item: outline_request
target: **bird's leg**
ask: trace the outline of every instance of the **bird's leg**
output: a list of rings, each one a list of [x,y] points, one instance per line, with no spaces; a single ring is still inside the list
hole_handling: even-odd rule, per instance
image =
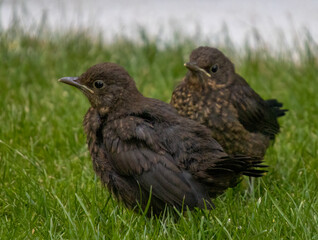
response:
[[[254,189],[255,179],[253,177],[249,177],[249,192],[251,196],[254,196]]]

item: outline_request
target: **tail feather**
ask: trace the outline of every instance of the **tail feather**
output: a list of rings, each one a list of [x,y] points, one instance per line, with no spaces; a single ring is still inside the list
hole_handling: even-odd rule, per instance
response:
[[[263,164],[263,159],[259,157],[250,157],[242,155],[235,155],[233,156],[228,156],[224,157],[221,161],[217,162],[215,166],[211,166],[210,173],[212,169],[214,171],[220,168],[227,169],[236,174],[240,174],[247,175],[254,174],[258,176],[256,177],[261,177],[264,173],[268,171],[264,170],[263,169],[263,168],[267,168],[269,166]]]
[[[270,99],[266,100],[266,102],[270,108],[274,111],[276,117],[281,117],[285,115],[285,112],[289,111],[287,110],[289,109],[280,109],[284,106],[283,105],[280,101],[279,103],[276,99]]]
[[[268,165],[254,164],[253,167],[258,168],[262,168],[269,167],[269,165]]]
[[[243,175],[251,177],[260,177],[264,176],[265,173],[268,172],[267,170],[253,169],[246,171],[243,172]]]
[[[266,168],[269,166],[267,165],[262,164],[264,160],[258,157],[244,157],[244,165],[242,165],[241,174],[244,175],[252,177],[262,177],[267,171],[263,169]],[[235,156],[233,157],[234,159],[238,158],[241,163],[243,157],[241,156]]]
[[[263,160],[258,157],[250,157],[239,155],[234,156],[225,156],[221,158],[216,161],[201,162],[197,169],[195,174],[197,179],[208,187],[209,191],[209,196],[213,198],[224,192],[228,188],[234,187],[242,180],[242,176],[244,175],[252,177],[261,177],[268,171],[264,170],[269,166],[263,164]]]

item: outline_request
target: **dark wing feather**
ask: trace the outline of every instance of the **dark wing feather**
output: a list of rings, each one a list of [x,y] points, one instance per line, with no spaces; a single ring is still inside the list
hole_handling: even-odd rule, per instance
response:
[[[274,139],[276,134],[279,132],[279,125],[277,119],[277,115],[275,109],[271,107],[269,103],[265,101],[246,83],[244,79],[237,75],[235,80],[235,84],[231,86],[230,90],[232,95],[231,94],[231,99],[232,103],[237,110],[240,123],[250,132],[260,132],[265,135],[269,136],[272,139]]]
[[[152,186],[152,192],[154,196],[176,207],[181,208],[183,204],[190,208],[199,207],[204,208],[204,203],[202,199],[206,199],[206,201],[209,206],[213,206],[209,200],[209,196],[204,194],[205,192],[202,186],[195,182],[190,174],[186,172],[182,171],[176,172],[166,167],[163,164],[159,163],[154,165],[150,170],[136,177],[136,178],[142,187],[147,190]]]
[[[204,207],[202,198],[209,199],[204,193],[203,187],[196,183],[191,175],[178,167],[176,162],[172,155],[165,150],[161,145],[156,133],[151,125],[135,117],[130,117],[114,123],[117,127],[121,125],[121,129],[109,127],[104,138],[106,146],[110,153],[109,159],[118,174],[127,177],[133,177],[139,184],[143,191],[148,192],[152,192],[153,196],[166,203],[180,208],[183,203],[191,208],[197,206]]]

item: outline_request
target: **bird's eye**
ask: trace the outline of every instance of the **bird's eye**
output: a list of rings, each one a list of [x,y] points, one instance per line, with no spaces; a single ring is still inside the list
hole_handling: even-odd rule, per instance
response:
[[[93,84],[95,88],[100,89],[104,87],[104,82],[101,80],[96,80]]]
[[[218,65],[216,64],[212,66],[210,70],[212,70],[210,71],[214,73],[218,71]]]

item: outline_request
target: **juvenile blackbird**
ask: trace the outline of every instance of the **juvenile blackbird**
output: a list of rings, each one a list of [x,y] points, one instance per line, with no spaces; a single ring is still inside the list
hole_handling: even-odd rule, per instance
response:
[[[102,63],[93,66],[79,77],[66,77],[59,79],[59,81],[76,87],[84,93],[90,102],[91,106],[85,116],[83,125],[87,136],[87,142],[95,171],[112,194],[130,208],[138,209],[139,205],[144,211],[149,198],[151,210],[155,214],[160,214],[166,205],[175,207],[180,210],[187,206],[190,210],[196,207],[209,209],[213,207],[211,199],[222,193],[229,187],[233,187],[239,182],[242,175],[261,177],[265,171],[258,167],[262,167],[260,158],[253,158],[241,156],[231,157],[226,154],[218,143],[211,136],[209,129],[192,120],[180,116],[172,106],[158,100],[144,97],[137,89],[134,81],[123,68],[113,63]]]
[[[194,120],[206,126],[212,130],[212,135],[221,145],[228,154],[243,154],[249,156],[258,156],[263,157],[270,143],[278,132],[280,127],[278,123],[277,118],[284,115],[287,110],[281,109],[282,105],[275,99],[265,101],[254,91],[242,77],[235,72],[234,65],[222,52],[215,48],[207,47],[199,47],[191,53],[189,62],[184,64],[189,70],[184,79],[175,89],[172,95],[170,104],[175,107],[180,115]]]

